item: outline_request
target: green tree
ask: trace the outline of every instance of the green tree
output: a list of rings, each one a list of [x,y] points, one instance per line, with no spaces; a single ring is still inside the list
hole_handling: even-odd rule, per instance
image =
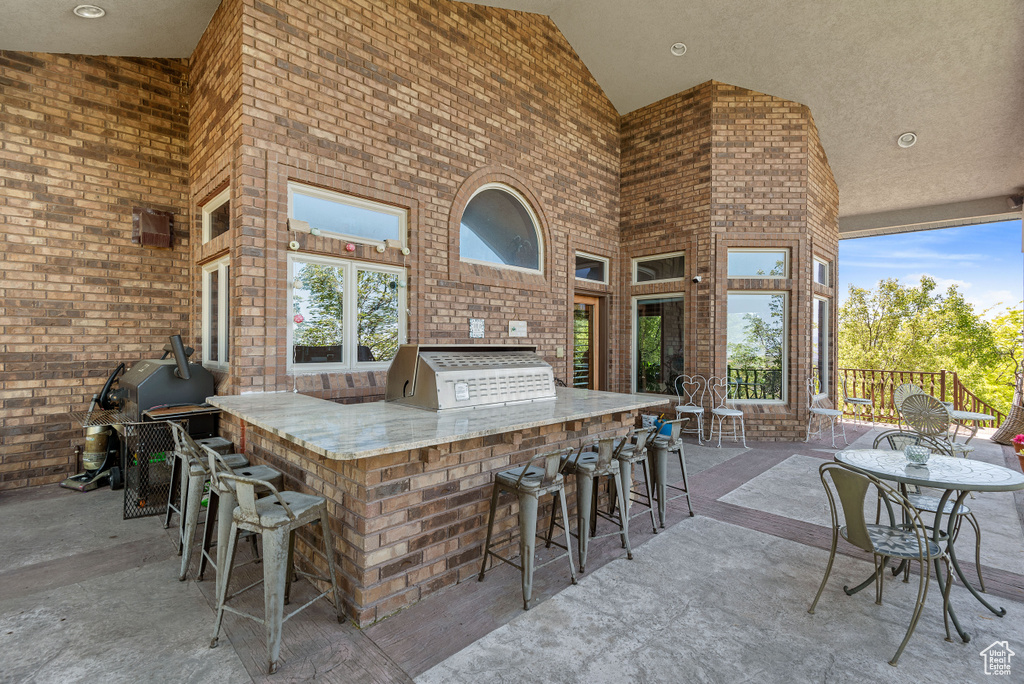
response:
[[[1001,411],[1007,411],[1012,398],[1014,373],[1019,371],[1021,357],[1020,342],[1020,311],[1011,312],[987,322],[953,285],[944,292],[937,291],[935,280],[925,275],[917,285],[902,285],[895,279],[883,279],[874,291],[850,285],[848,298],[839,311],[838,347],[839,367],[851,368],[914,371],[955,370],[964,386]]]

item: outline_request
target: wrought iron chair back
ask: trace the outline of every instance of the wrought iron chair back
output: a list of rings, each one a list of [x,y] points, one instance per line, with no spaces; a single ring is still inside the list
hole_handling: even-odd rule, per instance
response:
[[[707,389],[711,399],[712,408],[733,408],[731,404],[735,401],[729,396],[730,392],[730,387],[735,386],[728,377],[713,376],[708,378],[707,383]]]
[[[903,419],[911,429],[925,436],[932,437],[941,436],[944,440],[948,434],[951,422],[951,416],[948,408],[936,398],[922,392],[911,394],[904,399],[899,409]]]
[[[707,389],[707,381],[702,375],[678,375],[675,381],[675,389],[678,399],[678,405],[687,406],[702,407]]]

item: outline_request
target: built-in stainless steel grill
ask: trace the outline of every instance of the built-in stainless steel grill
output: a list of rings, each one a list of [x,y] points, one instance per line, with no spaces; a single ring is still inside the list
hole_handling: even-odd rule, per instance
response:
[[[490,406],[555,399],[555,387],[552,367],[537,355],[535,345],[413,345],[401,345],[388,373],[385,400],[436,410]]]

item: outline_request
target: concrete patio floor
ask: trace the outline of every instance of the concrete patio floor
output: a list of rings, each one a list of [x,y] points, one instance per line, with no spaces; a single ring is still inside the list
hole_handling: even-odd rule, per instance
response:
[[[322,601],[284,626],[284,661],[278,675],[262,675],[263,632],[256,624],[228,615],[219,649],[207,648],[213,621],[212,580],[177,582],[178,559],[172,539],[155,518],[121,521],[120,492],[101,490],[84,495],[51,487],[0,493],[0,682],[169,682],[210,681],[467,682],[471,681],[604,682],[794,682],[815,681],[966,682],[987,680],[979,652],[994,641],[1006,641],[1018,656],[1012,675],[1024,672],[1024,495],[980,494],[970,502],[983,526],[982,567],[991,601],[1009,611],[1003,619],[990,614],[959,585],[953,586],[952,602],[972,640],[945,642],[938,592],[930,592],[923,617],[897,668],[887,665],[908,624],[917,588],[889,578],[882,607],[874,604],[871,589],[850,598],[840,588],[870,574],[870,560],[846,544],[814,616],[806,612],[825,568],[829,540],[827,505],[816,468],[835,451],[821,441],[809,443],[757,443],[749,449],[685,446],[697,516],[689,519],[682,499],[669,503],[669,527],[656,536],[641,516],[631,526],[635,560],[626,560],[613,537],[597,540],[586,575],[573,587],[561,561],[537,571],[534,608],[522,612],[517,570],[498,566],[483,583],[470,581],[444,590],[364,630],[335,622],[329,605]],[[978,436],[976,458],[1017,468],[1013,453]],[[973,577],[972,539],[966,525],[958,547],[968,577]],[[849,424],[854,447],[870,446],[873,435],[866,427]],[[257,596],[248,610],[261,612],[262,596]],[[298,599],[312,588],[300,582]]]

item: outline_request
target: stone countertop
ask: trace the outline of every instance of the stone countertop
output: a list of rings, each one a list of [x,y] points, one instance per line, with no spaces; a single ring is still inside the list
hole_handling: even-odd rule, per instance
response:
[[[214,396],[207,398],[207,402],[245,421],[330,459],[350,460],[434,446],[462,440],[662,405],[665,398],[564,388],[557,388],[557,396],[554,400],[470,409],[456,409],[438,412],[381,401],[346,405],[291,392]]]

